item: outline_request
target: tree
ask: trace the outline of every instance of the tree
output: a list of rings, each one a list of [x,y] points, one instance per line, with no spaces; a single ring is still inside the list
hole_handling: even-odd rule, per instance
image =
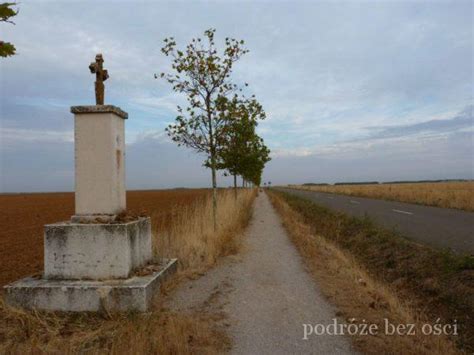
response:
[[[227,103],[225,116],[231,118],[229,124],[226,126],[225,133],[222,137],[225,141],[220,144],[218,168],[227,170],[229,174],[234,176],[234,188],[236,192],[236,176],[241,175],[243,179],[243,186],[252,184],[258,186],[261,184],[261,176],[265,165],[270,159],[269,155],[270,151],[265,145],[262,138],[257,135],[256,128],[259,120],[265,119],[266,115],[261,105],[252,97],[252,100],[239,101],[238,97]]]
[[[0,22],[10,23],[11,24],[15,24],[10,19],[18,14],[18,12],[11,8],[17,4],[15,3],[10,3],[0,3]],[[14,55],[16,50],[15,46],[11,43],[0,40],[0,57],[6,57]]]
[[[161,51],[172,58],[172,73],[161,73],[161,77],[173,86],[173,90],[187,96],[188,106],[184,109],[178,106],[178,115],[175,119],[175,123],[168,126],[167,131],[172,140],[181,145],[194,149],[197,153],[203,153],[206,157],[204,165],[211,169],[213,194],[213,212],[214,230],[217,226],[216,214],[217,210],[217,182],[216,178],[218,143],[222,141],[221,136],[229,119],[223,115],[222,105],[226,105],[226,99],[236,95],[239,90],[238,86],[230,81],[230,77],[234,63],[249,51],[243,47],[244,41],[226,37],[224,52],[219,56],[214,40],[215,28],[204,31],[204,41],[199,38],[194,39],[182,50],[177,49],[175,39],[171,37],[164,40],[165,44]],[[155,78],[159,77],[155,73]]]
[[[266,115],[261,105],[253,97],[249,100],[240,100],[236,96],[232,100],[228,100],[222,107],[224,108],[224,116],[228,118],[228,124],[225,126],[224,133],[220,138],[224,140],[219,143],[218,160],[218,168],[226,170],[228,174],[233,176],[235,196],[237,196],[237,175],[242,175],[245,168],[246,156],[251,153],[251,142],[256,139],[255,127],[258,125],[258,121],[265,119]]]
[[[247,154],[243,158],[243,167],[242,176],[245,180],[250,182],[259,187],[261,183],[261,178],[265,164],[272,159],[269,157],[270,150],[266,147],[262,138],[255,134],[255,135],[248,145],[248,150]]]

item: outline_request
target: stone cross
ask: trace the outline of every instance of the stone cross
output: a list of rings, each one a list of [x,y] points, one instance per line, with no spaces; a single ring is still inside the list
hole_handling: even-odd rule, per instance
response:
[[[91,73],[96,74],[95,89],[96,105],[104,105],[104,94],[105,88],[103,82],[107,80],[109,76],[107,70],[103,68],[103,64],[104,60],[103,59],[102,54],[97,54],[94,62],[92,62],[89,66]]]
[[[102,68],[103,58],[99,53],[95,62],[90,65],[91,72],[96,74],[96,105],[70,107],[74,117],[75,165],[75,215],[68,221],[45,225],[44,230],[44,269],[41,276],[29,277],[6,286],[5,300],[10,305],[43,310],[80,312],[89,311],[148,311],[152,303],[153,295],[158,290],[163,279],[177,268],[177,259],[154,261],[152,251],[151,221],[149,217],[126,215],[125,162],[125,124],[128,114],[116,106],[104,104],[104,80],[108,79],[107,71]]]

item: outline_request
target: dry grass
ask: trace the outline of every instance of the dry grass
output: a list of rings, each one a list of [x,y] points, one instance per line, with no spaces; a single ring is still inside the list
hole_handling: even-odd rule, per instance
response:
[[[15,309],[6,305],[0,299],[0,353],[102,353],[106,352],[115,354],[130,353],[185,354],[196,353],[217,354],[226,351],[230,345],[230,341],[225,332],[214,324],[223,316],[198,311],[190,314],[183,314],[172,312],[162,307],[163,298],[156,300],[152,311],[145,314],[70,314],[50,312],[32,312]],[[212,266],[220,256],[230,254],[238,251],[240,231],[245,227],[251,216],[251,207],[256,191],[240,190],[238,200],[234,199],[233,194],[226,191],[219,191],[219,224],[217,234],[212,231],[210,203],[208,198],[197,199],[193,204],[174,208],[172,212],[172,223],[164,222],[154,228],[154,246],[158,256],[171,256],[180,258],[180,276],[191,276]],[[158,212],[150,211],[156,223]],[[173,287],[168,284],[164,293],[168,292]]]
[[[65,314],[38,312],[26,312],[22,310],[8,308],[0,299],[0,353],[28,354],[53,353],[61,354],[76,353],[87,353],[96,354],[100,353],[125,354],[175,354],[204,353],[215,354],[222,353],[229,345],[229,341],[223,331],[212,326],[213,316],[199,313],[193,314],[180,314],[158,309],[147,314],[110,315],[88,314]]]
[[[347,185],[308,186],[296,185],[290,187],[301,189],[341,194],[355,196],[391,200],[439,207],[460,209],[470,211],[474,211],[474,182],[419,183],[387,184]]]
[[[320,236],[314,234],[310,226],[304,222],[303,218],[285,202],[283,198],[278,195],[270,193],[271,199],[283,220],[284,225],[292,240],[303,257],[308,268],[321,287],[325,295],[339,308],[338,316],[344,317],[347,322],[353,321],[358,324],[364,321],[369,324],[377,324],[380,329],[384,329],[384,319],[388,319],[391,324],[416,324],[416,335],[390,336],[380,330],[376,336],[358,335],[353,336],[353,342],[357,350],[370,354],[454,354],[459,353],[455,346],[447,337],[439,336],[426,336],[421,333],[421,324],[434,322],[415,309],[413,305],[401,299],[390,286],[375,279],[364,269],[350,253],[341,249],[335,244]]]
[[[154,249],[156,254],[162,257],[178,257],[180,270],[187,274],[203,271],[213,265],[219,257],[236,253],[240,245],[240,240],[236,237],[248,223],[251,213],[251,206],[257,191],[244,189],[239,191],[238,200],[235,202],[234,192],[230,190],[222,190],[218,195],[218,204],[219,208],[217,213],[218,227],[217,233],[213,231],[212,214],[212,198],[204,198],[200,203],[180,207],[172,212],[172,224],[167,228],[163,228],[163,224],[154,224]],[[163,220],[164,225],[170,223]]]

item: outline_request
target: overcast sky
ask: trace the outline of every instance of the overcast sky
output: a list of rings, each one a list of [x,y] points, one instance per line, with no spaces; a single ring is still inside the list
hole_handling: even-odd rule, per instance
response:
[[[473,71],[473,6],[471,1],[288,1],[71,1],[21,0],[15,26],[0,23],[1,39],[16,44],[18,55],[0,61],[1,96],[0,151],[0,191],[61,191],[74,189],[73,119],[69,106],[94,103],[93,75],[89,74],[88,66],[98,52],[103,53],[110,78],[106,83],[106,103],[117,105],[130,114],[126,123],[127,159],[127,185],[129,189],[210,186],[210,172],[202,167],[203,157],[170,142],[163,129],[175,119],[175,105],[183,100],[165,82],[153,79],[153,74],[168,69],[169,61],[160,52],[163,38],[174,35],[180,47],[209,27],[217,28],[217,42],[228,36],[245,40],[250,51],[235,67],[234,78],[237,83],[247,82],[267,111],[268,119],[257,128],[272,152],[272,159],[264,172],[264,180],[271,180],[273,184],[342,181],[458,178],[474,178]],[[220,177],[220,186],[228,186],[231,182]]]

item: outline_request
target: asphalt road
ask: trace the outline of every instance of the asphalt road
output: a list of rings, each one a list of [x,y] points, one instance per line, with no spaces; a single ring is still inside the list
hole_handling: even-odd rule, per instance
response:
[[[474,213],[458,210],[418,205],[400,202],[381,200],[302,190],[277,188],[290,193],[302,197],[329,208],[343,212],[353,216],[362,217],[367,215],[377,223],[383,227],[396,230],[406,237],[415,241],[440,248],[449,248],[456,252],[474,255]]]

